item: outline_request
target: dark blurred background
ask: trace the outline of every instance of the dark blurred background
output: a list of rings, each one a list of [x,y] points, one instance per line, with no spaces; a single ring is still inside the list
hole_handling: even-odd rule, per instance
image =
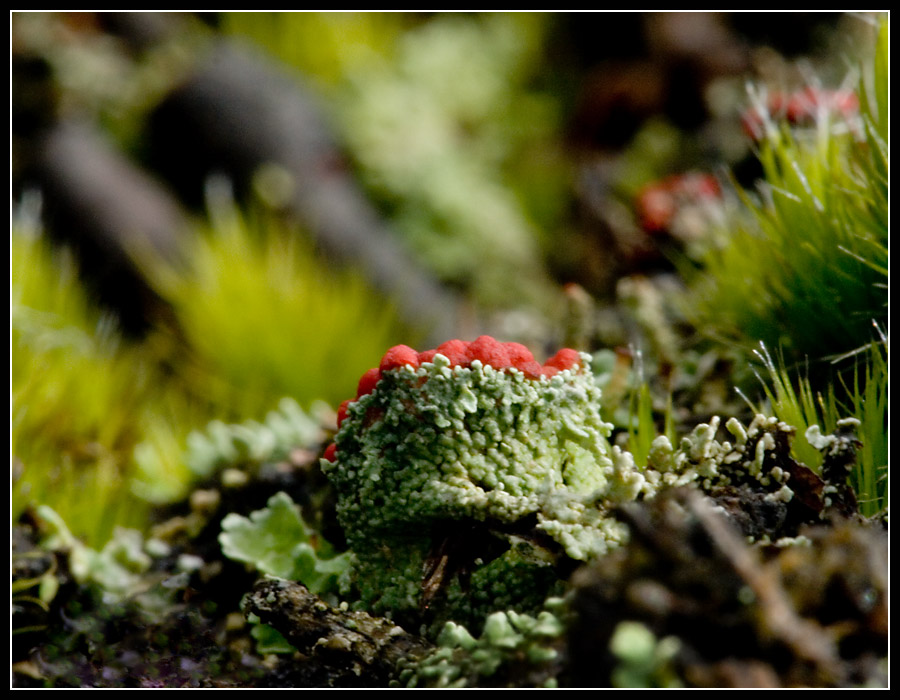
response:
[[[166,305],[132,260],[131,249],[140,245],[174,257],[189,216],[204,211],[210,178],[224,176],[240,203],[255,199],[294,218],[327,259],[361,270],[374,289],[392,299],[404,319],[438,338],[482,329],[531,336],[559,332],[545,319],[559,310],[565,284],[576,284],[599,299],[610,298],[621,275],[668,265],[633,210],[640,186],[675,172],[731,167],[746,180],[754,176],[739,121],[748,78],[788,85],[800,79],[793,60],[802,55],[819,69],[838,58],[841,15],[830,13],[765,13],[331,14],[309,13],[12,13],[12,187],[14,198],[30,188],[42,191],[47,231],[76,248],[86,280],[102,302],[116,312],[128,333],[142,334]]]

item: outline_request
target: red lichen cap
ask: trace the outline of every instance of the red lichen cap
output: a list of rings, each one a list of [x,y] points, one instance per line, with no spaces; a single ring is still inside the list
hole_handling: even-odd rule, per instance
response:
[[[510,361],[510,365],[523,373],[527,377],[533,379],[540,377],[543,371],[541,365],[535,360],[533,355],[529,349],[523,345],[518,343],[503,343],[508,354]]]
[[[528,362],[522,362],[514,366],[525,375],[528,379],[536,379],[543,375],[543,367],[535,360]]]
[[[654,184],[646,187],[638,194],[637,207],[641,224],[644,230],[653,233],[662,232],[667,229],[676,213],[676,203],[675,196],[665,186]]]
[[[824,90],[811,87],[807,88],[790,96],[784,109],[787,118],[791,123],[798,124],[813,121],[821,108],[837,113],[845,118],[853,116],[859,109],[859,99],[854,92],[846,90]]]
[[[433,349],[425,351],[418,353],[418,360],[420,365],[421,365],[427,362],[432,362],[434,357],[437,353],[437,349]]]
[[[669,176],[662,180],[647,185],[639,192],[636,203],[639,219],[644,230],[650,233],[662,233],[668,230],[680,207],[705,200],[713,200],[721,197],[721,188],[717,179],[708,173],[690,172]]]
[[[518,368],[525,363],[534,361],[534,357],[531,351],[525,346],[519,343],[513,342],[507,342],[503,344],[507,352],[511,366]]]
[[[511,365],[509,354],[504,344],[487,335],[482,335],[470,344],[468,350],[469,361],[478,360],[484,365],[493,367],[494,369],[501,370],[507,368]]]
[[[418,353],[412,348],[406,345],[398,345],[389,349],[384,355],[381,360],[379,368],[382,373],[394,369],[407,365],[411,365],[415,370],[419,365]]]
[[[349,404],[354,401],[351,399],[347,399],[341,403],[337,411],[337,425],[338,429],[346,418]]]
[[[381,378],[381,371],[378,367],[367,370],[361,377],[358,385],[356,398],[359,398],[372,392]]]
[[[324,452],[323,457],[326,461],[334,462],[336,461],[337,445],[333,442],[327,446]]]
[[[451,367],[455,366],[468,367],[470,360],[468,352],[469,344],[461,340],[455,339],[444,342],[436,348],[436,352],[448,358]]]
[[[432,362],[435,355],[440,354],[448,358],[451,367],[469,367],[472,361],[478,360],[484,365],[498,370],[517,369],[530,379],[536,379],[542,376],[553,376],[560,371],[581,365],[581,355],[575,350],[568,348],[561,349],[543,366],[536,361],[531,351],[523,344],[512,342],[500,342],[490,336],[483,335],[470,343],[457,339],[446,341],[435,349],[418,353],[407,345],[398,345],[390,348],[383,356],[379,366],[367,370],[359,380],[356,397],[343,402],[338,409],[337,422],[339,428],[347,416],[349,404],[374,391],[384,372],[408,365],[416,369],[426,362]]]
[[[722,192],[720,184],[717,178],[707,173],[695,172],[691,172],[683,175],[678,178],[678,191],[687,196],[698,199],[708,198],[709,199],[716,199],[722,196]]]
[[[572,369],[580,365],[582,361],[579,351],[569,348],[564,348],[559,350],[556,354],[545,363],[545,370],[548,368],[554,368],[560,371],[568,369]]]
[[[814,122],[819,112],[823,108],[845,119],[852,119],[859,112],[859,98],[855,92],[848,90],[826,90],[810,86],[802,90],[789,94],[774,92],[769,94],[764,106],[755,105],[747,109],[741,118],[744,131],[756,141],[761,140],[764,135],[764,125],[767,120],[776,121],[785,120],[791,124],[803,126]]]

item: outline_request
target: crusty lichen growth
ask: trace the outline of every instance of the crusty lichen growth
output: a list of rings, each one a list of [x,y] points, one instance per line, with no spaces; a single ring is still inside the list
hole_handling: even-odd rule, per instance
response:
[[[486,617],[481,635],[476,640],[467,628],[454,622],[447,622],[437,639],[437,648],[424,657],[411,659],[402,664],[395,685],[410,687],[451,688],[474,687],[482,685],[497,687],[556,687],[558,674],[565,664],[565,604],[561,598],[547,600],[546,609],[535,616],[507,611],[498,611]]]
[[[757,486],[779,494],[779,498],[790,500],[792,494],[786,485],[790,474],[782,467],[783,447],[789,445],[795,432],[792,427],[774,418],[757,415],[746,429],[736,418],[729,419],[725,427],[735,441],[717,441],[716,436],[721,419],[713,417],[709,424],[697,425],[690,435],[683,438],[677,451],[664,435],[653,441],[648,459],[648,479],[657,487],[681,486],[698,480],[706,491],[712,487],[752,481]]]
[[[559,580],[554,566],[561,557],[583,561],[623,542],[626,529],[606,515],[608,503],[637,497],[649,485],[625,453],[611,450],[606,439],[613,428],[600,418],[600,392],[590,371],[590,356],[566,349],[541,367],[523,347],[482,337],[470,344],[454,341],[421,354],[403,346],[389,350],[379,368],[363,375],[358,398],[342,406],[334,450],[328,452],[322,466],[338,493],[338,515],[355,558],[353,578],[364,603],[377,612],[430,609],[436,620],[452,608],[463,615],[477,608],[481,614],[502,608],[535,609]]]
[[[822,436],[817,429],[808,432],[811,442],[823,455],[821,475],[794,459],[791,453],[791,443],[796,434],[795,428],[776,418],[757,415],[746,427],[733,417],[724,425],[732,440],[716,440],[719,419],[715,417],[707,424],[701,424],[674,449],[666,437],[658,437],[651,447],[645,476],[654,488],[681,486],[694,482],[724,507],[749,538],[776,539],[795,536],[800,526],[834,518],[853,518],[859,515],[856,499],[847,479],[860,444],[854,433],[856,422],[850,419],[840,421],[835,435]]]

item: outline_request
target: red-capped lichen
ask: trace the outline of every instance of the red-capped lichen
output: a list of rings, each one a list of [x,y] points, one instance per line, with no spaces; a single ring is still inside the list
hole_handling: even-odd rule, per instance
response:
[[[711,175],[703,173],[686,173],[673,175],[644,187],[638,194],[636,205],[638,217],[644,230],[650,233],[661,233],[670,231],[673,221],[680,210],[685,207],[722,198],[721,188],[717,179]]]
[[[606,512],[605,499],[635,498],[645,483],[633,464],[606,442],[612,427],[600,418],[600,392],[590,368],[590,355],[563,348],[541,365],[525,346],[482,335],[471,342],[455,339],[420,353],[402,344],[387,350],[378,366],[363,374],[356,398],[340,404],[335,444],[327,450],[321,465],[336,491],[338,516],[355,556],[353,578],[365,603],[376,609],[408,614],[424,605],[439,617],[453,610],[490,611],[497,605],[528,609],[540,603],[557,580],[551,562],[561,555],[580,560],[618,545],[625,532]],[[447,538],[468,542],[444,569],[435,569],[434,550]],[[461,570],[479,598],[473,599],[454,575]]]
[[[741,119],[744,132],[755,141],[760,141],[765,135],[766,124],[784,121],[795,126],[805,126],[814,124],[821,115],[833,115],[845,121],[855,118],[859,112],[859,97],[851,90],[829,90],[811,87],[811,86],[793,93],[773,92],[769,93],[762,104],[754,105],[745,111]]]
[[[450,368],[458,367],[468,368],[475,359],[485,366],[490,366],[497,370],[517,370],[530,379],[553,376],[564,369],[573,370],[579,367],[582,361],[580,354],[577,350],[566,348],[560,350],[542,366],[526,346],[515,342],[501,342],[488,335],[483,335],[470,342],[457,339],[446,341],[434,349],[419,352],[406,345],[396,345],[385,352],[378,366],[367,370],[359,380],[356,400],[373,392],[385,372],[405,366],[415,369],[424,364],[433,362],[435,356],[439,354],[448,359]],[[347,414],[347,407],[354,399],[348,399],[342,403],[338,411],[338,424],[339,428]]]

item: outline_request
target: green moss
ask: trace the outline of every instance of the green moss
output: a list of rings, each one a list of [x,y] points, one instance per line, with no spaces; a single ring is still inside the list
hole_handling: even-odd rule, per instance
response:
[[[335,404],[352,389],[357,377],[385,347],[406,334],[389,304],[375,295],[358,274],[330,266],[317,254],[301,232],[259,206],[244,216],[224,192],[211,197],[209,226],[185,241],[184,258],[190,266],[175,267],[158,260],[145,260],[146,271],[160,293],[172,305],[178,326],[176,377],[186,391],[203,398],[218,410],[213,414],[226,421],[263,414],[287,395],[306,408],[319,399]]]
[[[800,461],[820,473],[824,454],[809,436],[834,433],[841,420],[850,419],[857,421],[857,434],[862,443],[850,475],[850,480],[864,515],[871,516],[886,512],[888,504],[888,455],[887,432],[888,392],[888,339],[883,334],[879,342],[872,342],[864,352],[852,358],[855,364],[851,369],[836,368],[836,379],[823,391],[815,391],[808,377],[794,378],[780,358],[778,366],[764,346],[757,354],[762,361],[768,376],[764,380],[765,393],[773,415],[797,429],[798,437],[792,444],[792,454]]]
[[[130,491],[136,471],[131,454],[151,424],[168,436],[176,433],[171,416],[183,415],[184,404],[164,390],[156,356],[146,348],[128,344],[119,335],[114,319],[99,313],[79,283],[76,266],[65,250],[54,249],[35,228],[19,220],[11,231],[11,453],[13,460],[12,517],[14,522],[28,505],[47,504],[59,513],[75,534],[99,548],[111,538],[114,526],[142,527],[148,514],[148,505]],[[160,405],[167,405],[168,418],[161,418]],[[176,469],[174,474],[183,476],[185,469]]]
[[[888,24],[883,20],[874,35],[875,55],[866,62],[858,90],[862,111],[854,118],[820,106],[812,127],[801,128],[776,123],[766,113],[764,134],[757,153],[765,176],[758,192],[742,192],[749,215],[729,222],[727,246],[710,252],[687,300],[688,312],[695,324],[717,337],[738,341],[749,349],[761,342],[785,352],[790,365],[807,357],[815,359],[851,352],[873,340],[873,320],[885,327],[887,319],[888,221],[888,76],[885,65],[888,49]]]

